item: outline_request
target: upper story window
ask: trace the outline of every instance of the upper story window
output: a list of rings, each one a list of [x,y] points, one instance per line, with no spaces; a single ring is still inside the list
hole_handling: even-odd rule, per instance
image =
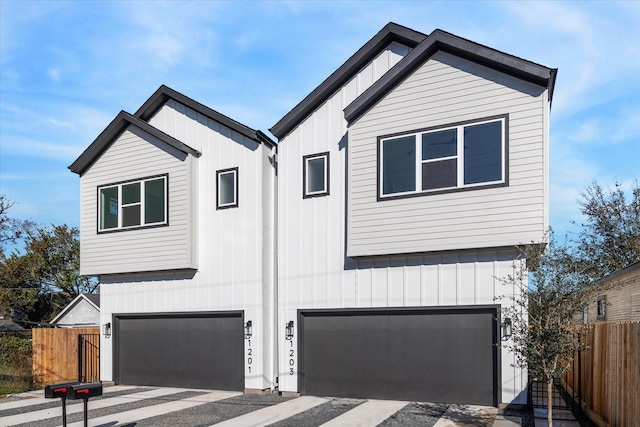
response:
[[[216,183],[217,191],[217,209],[223,209],[227,208],[238,207],[238,167],[234,168],[217,171],[216,173],[217,185]]]
[[[107,185],[98,187],[99,208],[98,223],[98,231],[106,231],[167,224],[167,175],[139,180]]]
[[[459,123],[437,128],[431,128],[378,139],[379,171],[379,198],[416,195],[506,183],[506,158],[507,144],[506,140],[507,116],[501,116],[472,122]]]
[[[303,156],[303,197],[305,198],[329,195],[329,152]]]

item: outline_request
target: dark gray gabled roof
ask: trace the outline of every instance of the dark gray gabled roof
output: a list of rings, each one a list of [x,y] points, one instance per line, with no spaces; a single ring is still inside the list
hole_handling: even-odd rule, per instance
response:
[[[353,122],[436,52],[442,50],[544,87],[548,88],[550,101],[552,98],[557,70],[540,65],[499,51],[479,44],[438,29],[436,29],[405,57],[344,109],[345,118],[349,123]]]
[[[286,135],[309,115],[339,88],[341,87],[382,50],[392,42],[395,41],[413,48],[423,41],[427,36],[421,33],[394,23],[389,23],[364,45],[341,66],[270,129],[271,133],[281,140]]]
[[[97,307],[99,308],[100,306],[100,294],[81,294],[83,295]]]
[[[171,146],[185,153],[199,157],[201,153],[178,140],[124,111],[121,111],[105,129],[73,163],[68,168],[73,172],[82,175],[112,143],[116,138],[122,134],[128,126],[133,125],[152,135]]]
[[[181,104],[235,131],[240,134],[257,142],[266,144],[270,146],[276,146],[275,142],[262,132],[251,128],[236,121],[172,89],[165,85],[161,85],[156,91],[136,112],[134,116],[142,120],[148,121],[170,98]]]

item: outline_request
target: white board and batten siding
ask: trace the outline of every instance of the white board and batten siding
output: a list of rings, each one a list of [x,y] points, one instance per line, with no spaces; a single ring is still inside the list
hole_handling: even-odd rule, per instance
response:
[[[196,231],[193,208],[193,158],[163,142],[131,124],[108,148],[81,177],[81,274],[98,276],[112,274],[173,269],[197,268],[197,253],[193,243]],[[98,233],[98,187],[106,185],[155,176],[168,174],[168,226],[164,226]]]
[[[101,287],[102,323],[110,322],[114,313],[159,313],[244,311],[244,319],[253,322],[253,337],[251,341],[251,364],[245,359],[245,387],[249,389],[265,389],[273,386],[272,379],[276,377],[273,352],[266,348],[273,340],[274,333],[273,314],[273,299],[265,296],[275,295],[274,241],[270,235],[274,229],[273,195],[275,190],[275,173],[269,161],[274,149],[249,139],[173,100],[169,100],[148,122],[153,126],[203,153],[199,158],[192,158],[197,165],[194,169],[194,199],[193,206],[197,213],[197,234],[194,238],[199,256],[197,271],[174,270],[131,275],[103,276]],[[238,167],[238,207],[216,210],[216,171]],[[103,380],[112,380],[112,340],[103,338],[102,342],[101,375]],[[182,209],[183,200],[170,199],[169,210]]]
[[[471,250],[429,253],[407,256],[380,257],[373,259],[347,257],[346,200],[355,197],[352,192],[347,199],[347,153],[359,148],[351,146],[353,138],[344,118],[343,109],[375,81],[368,78],[372,68],[380,67],[371,64],[347,83],[279,143],[278,153],[280,166],[278,200],[279,212],[278,303],[279,309],[278,340],[281,357],[279,364],[280,391],[298,391],[298,359],[296,354],[290,358],[290,349],[298,349],[298,329],[291,341],[284,338],[284,325],[291,320],[296,321],[298,309],[440,306],[496,304],[495,298],[513,292],[505,289],[496,278],[510,273],[518,253],[511,249]],[[302,156],[322,152],[330,152],[330,196],[302,199]],[[501,402],[525,402],[526,370],[512,367],[514,356],[503,349],[501,356]],[[375,161],[377,129],[368,133],[367,125],[355,130],[367,136],[368,154],[357,162]],[[513,202],[513,195],[507,195],[487,203],[498,209],[506,202]],[[541,214],[545,195],[541,188],[536,202]],[[537,179],[542,184],[541,164],[534,163],[534,175],[541,174]],[[371,182],[375,201],[375,165]],[[538,99],[536,108],[542,109],[542,100]],[[534,148],[542,153],[542,144]],[[524,199],[529,200],[532,196],[530,191]],[[517,154],[510,161],[517,163]],[[386,254],[395,253],[392,247]]]
[[[548,225],[547,211],[548,193],[548,106],[546,89],[467,60],[441,51],[433,56],[355,122],[349,129],[348,257],[509,246],[541,240]],[[390,200],[377,201],[377,137],[485,118],[508,114],[508,186],[420,196]]]

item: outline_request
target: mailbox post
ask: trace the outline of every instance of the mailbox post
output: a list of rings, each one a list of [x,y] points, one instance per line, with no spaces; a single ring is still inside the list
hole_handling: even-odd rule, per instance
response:
[[[66,383],[62,383],[49,385],[45,386],[45,398],[60,398],[62,405],[62,411],[63,427],[66,427],[66,404],[67,394],[70,387],[79,384],[78,382],[68,382]]]
[[[82,399],[84,403],[84,426],[87,427],[88,425],[88,402],[89,398],[102,395],[103,387],[101,382],[95,382],[91,383],[76,383],[70,386],[67,391],[67,398],[75,400]]]

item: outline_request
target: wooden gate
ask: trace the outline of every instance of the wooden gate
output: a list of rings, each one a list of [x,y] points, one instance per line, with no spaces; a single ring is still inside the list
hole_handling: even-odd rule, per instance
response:
[[[79,355],[85,353],[80,351],[78,335],[87,334],[99,336],[100,328],[61,328],[57,329],[45,328],[33,328],[32,333],[33,357],[33,372],[35,385],[47,384],[78,380],[80,370],[78,362],[81,360]],[[95,366],[96,373],[99,365],[98,352],[88,353],[94,357],[94,363],[87,362],[86,366]],[[94,345],[99,346],[98,341]]]
[[[83,382],[94,382],[100,380],[99,358],[100,346],[100,334],[80,334],[78,337],[78,381]]]

